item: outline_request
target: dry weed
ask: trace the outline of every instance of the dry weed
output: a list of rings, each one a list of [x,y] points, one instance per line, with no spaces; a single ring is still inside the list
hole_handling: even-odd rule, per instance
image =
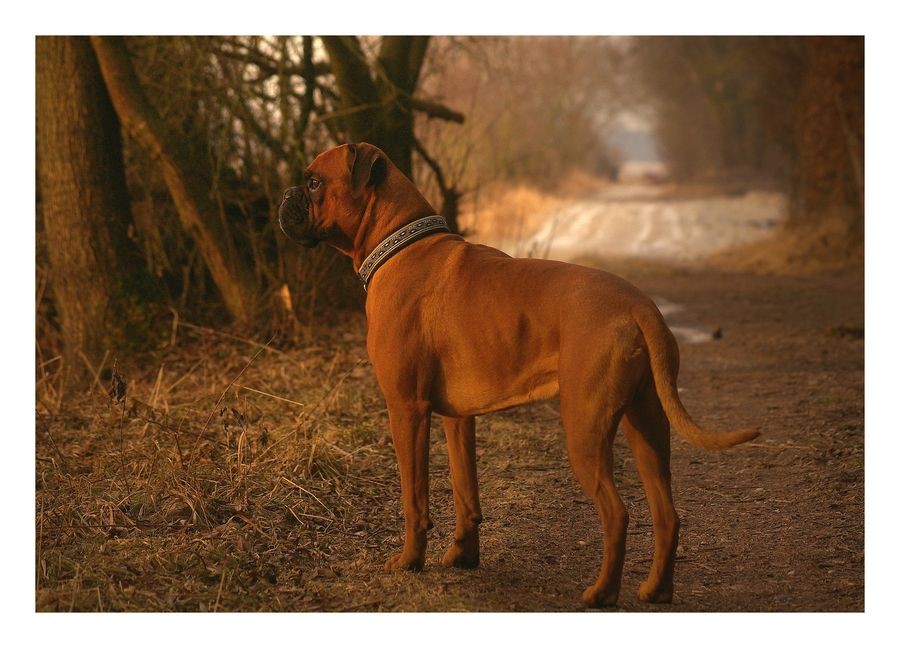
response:
[[[566,202],[581,199],[608,185],[608,180],[575,169],[561,180],[555,191],[547,192],[532,185],[497,183],[487,186],[469,198],[460,216],[460,225],[473,241],[522,241],[528,239],[545,224],[547,214],[559,210]]]
[[[376,549],[391,531],[367,523],[367,510],[383,509],[385,467],[390,466],[391,449],[385,442],[386,418],[361,348],[362,323],[356,322],[350,333],[324,344],[286,353],[197,330],[183,331],[181,345],[164,353],[158,365],[137,376],[125,376],[114,398],[98,388],[60,409],[42,408],[37,414],[36,501],[36,606],[38,610],[170,610],[289,609],[314,607],[314,572],[326,563],[322,559],[342,549],[341,539],[349,535]]]

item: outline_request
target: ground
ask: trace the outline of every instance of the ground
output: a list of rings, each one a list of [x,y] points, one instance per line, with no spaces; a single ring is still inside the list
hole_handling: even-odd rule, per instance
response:
[[[37,610],[382,610],[578,611],[582,590],[594,581],[603,551],[597,514],[569,471],[556,403],[551,401],[478,418],[478,464],[484,515],[480,569],[464,571],[441,567],[439,561],[454,529],[445,441],[438,421],[432,430],[431,501],[434,522],[424,572],[385,574],[380,567],[401,545],[399,485],[384,406],[365,356],[363,319],[351,316],[346,324],[302,349],[280,351],[199,328],[177,327],[167,348],[123,373],[127,386],[124,403],[111,402],[103,388],[57,412],[52,403],[40,407],[37,419],[36,506]],[[649,568],[652,546],[650,518],[635,467],[621,435],[616,444],[617,481],[631,516],[624,580],[618,611],[863,610],[864,602],[863,284],[861,270],[801,277],[772,276],[621,263],[611,267],[650,294],[685,307],[669,316],[673,325],[721,333],[700,343],[682,343],[681,396],[693,417],[711,429],[757,428],[761,438],[721,453],[701,451],[673,436],[673,490],[682,525],[673,604],[648,605],[637,600],[637,587]]]

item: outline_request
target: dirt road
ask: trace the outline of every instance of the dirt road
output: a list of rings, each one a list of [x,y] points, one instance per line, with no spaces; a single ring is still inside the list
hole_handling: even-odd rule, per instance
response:
[[[438,561],[451,535],[453,515],[445,442],[438,424],[432,434],[432,506],[435,523],[423,574],[384,574],[380,566],[400,545],[399,487],[392,449],[386,438],[386,413],[365,358],[363,321],[356,318],[314,347],[259,356],[215,410],[216,400],[258,349],[214,337],[189,339],[183,330],[178,346],[138,376],[129,376],[129,399],[153,403],[165,420],[131,409],[127,418],[95,393],[78,412],[37,417],[37,609],[48,610],[578,610],[581,591],[594,580],[601,559],[601,531],[595,512],[570,473],[554,401],[479,418],[478,457],[484,515],[481,569],[462,572],[441,567]],[[721,330],[721,338],[682,344],[681,398],[697,419],[710,428],[756,427],[764,433],[756,442],[716,454],[695,449],[676,437],[673,442],[674,499],[683,523],[673,605],[656,606],[639,603],[636,591],[650,564],[652,536],[645,498],[625,443],[617,439],[617,480],[631,515],[625,573],[618,610],[863,610],[863,296],[861,272],[799,279],[629,266],[613,267],[649,293],[681,305],[669,323],[697,331]]]

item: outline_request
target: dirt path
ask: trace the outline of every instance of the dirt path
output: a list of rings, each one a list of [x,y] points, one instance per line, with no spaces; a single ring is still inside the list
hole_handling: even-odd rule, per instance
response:
[[[646,291],[686,304],[685,324],[723,329],[723,338],[703,344],[682,345],[682,396],[689,410],[714,430],[750,426],[765,432],[756,443],[722,453],[707,453],[674,439],[673,465],[676,505],[683,522],[674,604],[665,608],[639,603],[635,593],[649,566],[652,549],[650,518],[634,465],[621,434],[617,440],[617,478],[631,515],[626,568],[619,610],[862,610],[863,602],[863,340],[855,338],[863,325],[861,276],[789,279],[685,273],[661,274],[647,271],[629,273]],[[445,447],[437,434],[433,454],[433,501],[436,522],[427,572],[419,575],[384,576],[367,567],[363,571],[367,591],[379,600],[365,609],[518,610],[572,610],[578,603],[581,589],[592,582],[600,561],[602,538],[592,504],[583,496],[569,470],[555,404],[549,403],[484,417],[479,422],[479,462],[484,512],[482,566],[477,572],[458,572],[440,567],[438,561],[453,526]]]
[[[432,505],[434,521],[426,570],[419,574],[383,574],[380,566],[400,545],[399,486],[391,447],[384,440],[386,415],[364,355],[362,322],[356,322],[320,348],[262,357],[240,382],[309,404],[320,394],[329,405],[312,422],[291,405],[245,393],[241,412],[262,408],[244,432],[255,458],[251,469],[228,458],[241,451],[226,425],[211,425],[226,454],[209,451],[209,461],[190,468],[168,434],[136,421],[124,430],[126,449],[120,456],[118,430],[91,431],[103,414],[38,421],[38,609],[329,610],[577,610],[582,589],[593,581],[600,562],[602,537],[596,514],[569,471],[555,402],[543,403],[478,419],[478,451],[483,510],[481,569],[461,572],[438,564],[454,527],[445,442],[438,424],[432,433]],[[637,601],[637,587],[649,568],[652,545],[650,518],[633,462],[620,434],[616,449],[617,480],[631,516],[620,610],[863,610],[863,290],[861,273],[794,279],[649,268],[615,268],[649,293],[685,306],[670,323],[710,331],[721,328],[722,338],[682,346],[681,398],[697,419],[710,428],[758,427],[765,434],[756,442],[715,455],[673,439],[674,498],[683,523],[673,605],[651,606]],[[207,384],[200,368],[171,391],[173,401],[191,395],[193,412],[205,412],[245,361],[227,363],[208,349],[203,352],[221,383]],[[133,521],[157,524],[101,533],[65,521],[120,520],[115,503]],[[130,473],[124,507],[119,467],[127,460]],[[200,469],[206,486],[188,489]]]

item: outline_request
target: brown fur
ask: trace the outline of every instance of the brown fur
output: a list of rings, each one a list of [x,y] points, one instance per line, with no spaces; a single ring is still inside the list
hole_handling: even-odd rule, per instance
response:
[[[400,473],[406,535],[403,551],[386,562],[386,569],[421,569],[425,560],[426,532],[431,526],[428,497],[429,428],[432,412],[442,416],[447,437],[457,529],[442,562],[447,566],[474,567],[479,563],[478,526],[481,520],[475,460],[475,416],[558,395],[570,462],[578,481],[596,505],[604,530],[603,562],[596,582],[584,592],[583,602],[590,607],[616,604],[623,566],[628,515],[613,480],[612,438],[621,422],[646,489],[654,526],[655,548],[650,574],[638,592],[642,601],[671,602],[679,522],[672,500],[669,469],[670,423],[689,442],[707,449],[726,448],[756,437],[756,432],[711,433],[696,425],[682,406],[676,386],[679,359],[676,342],[652,300],[626,281],[600,270],[547,260],[514,259],[497,250],[469,243],[454,234],[438,233],[412,243],[386,262],[371,278],[366,304],[369,355],[386,401]],[[319,155],[306,171],[320,186],[290,189],[279,213],[284,231],[309,246],[323,239],[352,258],[356,268],[380,241],[407,223],[436,212],[412,184],[375,146],[343,145]]]

